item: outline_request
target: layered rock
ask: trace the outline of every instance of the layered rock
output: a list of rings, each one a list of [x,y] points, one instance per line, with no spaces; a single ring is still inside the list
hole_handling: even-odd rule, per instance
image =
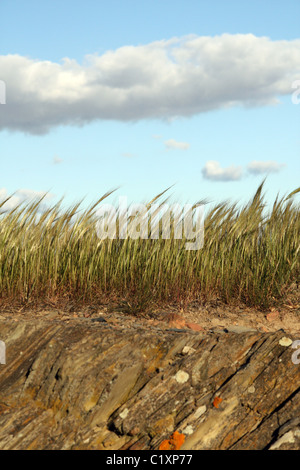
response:
[[[43,449],[156,450],[168,445],[172,436],[181,436],[180,445],[181,450],[206,449],[300,449],[300,364],[292,360],[292,346],[297,338],[280,331],[265,334],[256,330],[196,331],[122,326],[82,319],[67,324],[60,321],[0,321],[0,338],[6,345],[6,364],[0,364],[0,449]]]

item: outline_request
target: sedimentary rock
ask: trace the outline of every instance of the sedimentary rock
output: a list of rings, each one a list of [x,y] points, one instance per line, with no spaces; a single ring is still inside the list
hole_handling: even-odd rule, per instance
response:
[[[300,365],[292,361],[292,344],[298,339],[281,331],[266,333],[253,330],[231,331],[200,331],[118,326],[103,322],[93,322],[85,318],[67,324],[60,321],[0,321],[0,338],[6,344],[6,364],[0,364],[0,449],[44,449],[155,450],[168,446],[172,436],[181,436],[180,445],[181,450],[206,449],[300,449]]]

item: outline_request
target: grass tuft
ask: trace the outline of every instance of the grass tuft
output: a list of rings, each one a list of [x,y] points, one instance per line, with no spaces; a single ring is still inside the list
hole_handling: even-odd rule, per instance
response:
[[[172,221],[169,240],[163,238],[159,217],[157,223],[158,239],[118,238],[122,228],[121,212],[117,213],[118,230],[115,239],[100,239],[97,234],[97,206],[112,193],[106,193],[88,210],[80,212],[81,201],[63,213],[60,208],[62,201],[43,212],[39,211],[42,199],[15,208],[8,212],[2,210],[9,197],[0,204],[0,305],[48,303],[52,305],[69,302],[83,305],[93,302],[122,301],[132,313],[142,312],[151,306],[176,302],[181,305],[195,300],[201,302],[216,297],[227,303],[240,301],[249,306],[265,308],[285,300],[293,284],[299,281],[300,220],[299,207],[294,202],[293,197],[300,192],[300,187],[280,200],[278,195],[271,208],[268,212],[263,198],[263,181],[252,199],[243,207],[227,202],[216,205],[205,216],[203,248],[193,251],[185,250],[186,239],[176,239],[175,217]],[[159,203],[156,215],[164,203],[164,191],[147,204],[148,216],[153,205]],[[129,227],[136,221],[132,215],[127,221]]]

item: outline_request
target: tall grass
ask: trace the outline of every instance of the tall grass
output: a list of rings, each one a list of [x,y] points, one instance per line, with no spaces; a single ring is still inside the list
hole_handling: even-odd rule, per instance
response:
[[[82,305],[112,300],[125,301],[133,311],[140,311],[154,304],[160,305],[177,302],[204,301],[216,296],[228,303],[239,301],[250,306],[267,307],[286,298],[292,285],[299,280],[300,219],[299,208],[293,201],[293,196],[300,191],[300,187],[286,197],[276,198],[272,207],[268,211],[262,194],[264,181],[258,188],[253,198],[243,208],[228,202],[215,205],[205,216],[203,248],[193,251],[185,250],[186,238],[176,239],[174,235],[175,221],[171,227],[170,239],[163,239],[160,229],[158,239],[133,239],[129,237],[110,239],[100,239],[97,234],[97,206],[112,193],[105,194],[90,209],[80,212],[81,201],[68,210],[61,211],[61,201],[41,214],[40,205],[43,199],[19,206],[8,212],[3,211],[5,200],[0,206],[0,305],[51,303],[59,306],[61,302],[71,302]],[[148,210],[158,203],[163,207],[165,191],[148,203]],[[116,220],[121,220],[119,212]]]

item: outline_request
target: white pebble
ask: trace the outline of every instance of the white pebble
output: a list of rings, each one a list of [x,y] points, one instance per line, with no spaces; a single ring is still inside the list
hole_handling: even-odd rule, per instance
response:
[[[180,370],[176,373],[175,378],[175,380],[179,383],[185,383],[189,378],[189,374],[184,371]]]
[[[293,342],[290,338],[284,337],[283,337],[279,340],[279,344],[282,346],[286,346],[286,347],[290,346]]]
[[[193,434],[194,430],[192,426],[193,425],[189,425],[183,430],[183,434],[188,435],[189,435]]]
[[[185,355],[189,355],[196,351],[195,349],[189,346],[185,346],[182,351],[182,354]]]
[[[201,405],[203,406],[198,407],[194,415],[194,416],[196,419],[200,417],[203,413],[204,414],[207,408],[206,409],[206,405]]]
[[[127,416],[129,412],[128,408],[125,408],[119,415],[121,419],[125,419]]]

